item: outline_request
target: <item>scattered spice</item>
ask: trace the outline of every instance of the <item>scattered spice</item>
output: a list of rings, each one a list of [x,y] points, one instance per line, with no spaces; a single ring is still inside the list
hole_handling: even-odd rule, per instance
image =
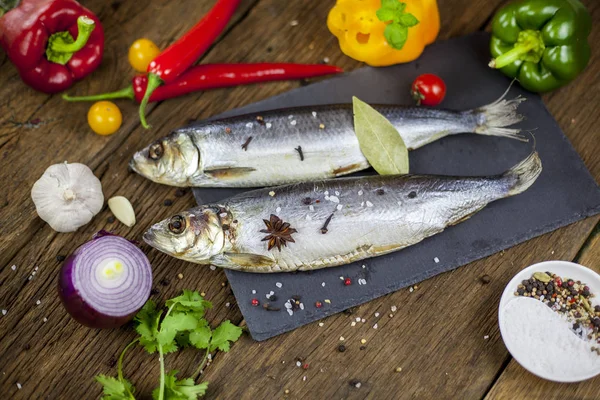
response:
[[[177,276],[179,280],[180,278],[180,280],[184,278],[182,277],[184,277],[182,273],[179,273]]]
[[[270,191],[269,194],[269,196],[274,197],[275,196],[275,192],[274,191]]]
[[[290,392],[290,390],[289,389],[285,389],[284,392],[285,394],[289,394]]]
[[[326,234],[328,231],[328,226],[331,221],[332,218],[334,214],[332,213],[326,220],[324,224],[321,228],[320,231],[322,234]]]
[[[366,343],[366,339],[362,338],[364,339],[361,339],[360,343],[361,341],[361,344],[365,344]]]
[[[483,284],[487,284],[491,282],[491,277],[489,275],[485,274],[486,275],[483,275],[480,279]]]
[[[306,363],[301,367],[305,370],[307,370],[309,368],[309,364],[307,363]]]
[[[179,198],[184,196],[186,193],[186,189],[184,188],[178,188],[175,192],[175,197]]]
[[[338,351],[341,352],[345,352],[346,350],[346,349],[345,345],[341,344],[338,347]]]
[[[165,207],[166,206],[171,206],[173,203],[173,201],[169,199],[165,199],[163,203]]]
[[[356,387],[356,388],[360,388],[362,384],[361,383],[359,380],[355,379],[354,379],[349,382],[350,385]]]
[[[232,130],[230,129],[232,128],[227,127],[226,129],[225,127],[225,132],[228,134],[230,134]]]
[[[310,205],[312,201],[310,197],[307,197],[303,199],[302,202],[305,205]]]
[[[414,191],[412,191],[408,194],[408,198],[411,198],[412,199],[416,197],[417,195],[418,194]]]
[[[402,368],[401,367],[397,367],[396,369],[395,367],[395,372],[401,372],[402,370]]]
[[[320,301],[316,301],[315,303],[315,307],[317,308],[321,308],[322,307],[322,303]]]
[[[301,146],[298,146],[298,147],[294,149],[299,153],[300,159],[302,161],[304,161],[304,157],[303,152]]]
[[[158,289],[154,288],[152,288],[150,292],[150,295],[156,295],[160,293]]]
[[[344,279],[344,285],[346,286],[350,286],[352,283],[351,278],[348,277]]]
[[[254,306],[258,306],[260,304],[258,299],[254,298],[251,301],[251,305]]]
[[[384,195],[385,192],[384,189],[380,188],[381,189],[377,189],[376,192],[377,195]]]
[[[246,139],[246,141],[241,145],[243,146],[241,146],[244,151],[247,151],[248,146],[252,140],[254,138],[251,136]]]
[[[264,125],[264,120],[262,116],[258,115],[259,116],[256,116],[257,123],[258,121],[259,123]]]
[[[56,259],[58,262],[62,262],[67,258],[63,255],[58,255],[57,254]],[[15,268],[13,270],[17,268],[15,266]]]
[[[268,303],[264,303],[263,306],[263,308],[267,311],[280,311],[281,309],[280,307],[276,307],[272,306]]]
[[[269,234],[263,238],[262,241],[268,241],[268,250],[270,250],[276,246],[280,252],[282,246],[286,248],[288,242],[295,242],[291,235],[297,232],[297,230],[291,227],[289,223],[283,221],[277,216],[271,213],[270,220],[263,220],[267,228],[260,230],[260,232]]]
[[[170,284],[170,280],[166,278],[163,278],[159,283],[163,286],[168,286]]]
[[[114,223],[116,219],[115,218],[114,216],[111,216],[107,217],[107,222],[110,223]]]
[[[325,125],[322,123],[319,124],[319,129],[325,129]]]

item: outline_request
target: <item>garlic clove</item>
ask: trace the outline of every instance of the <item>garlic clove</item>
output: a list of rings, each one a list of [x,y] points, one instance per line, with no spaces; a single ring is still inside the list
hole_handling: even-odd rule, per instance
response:
[[[104,200],[100,181],[86,165],[77,163],[69,164],[67,162],[50,166],[32,187],[31,196],[39,216],[58,232],[73,232],[90,221],[102,208]]]
[[[128,199],[122,196],[116,196],[108,199],[108,205],[111,211],[117,219],[128,227],[132,227],[136,223],[136,219],[134,210],[131,204]]]

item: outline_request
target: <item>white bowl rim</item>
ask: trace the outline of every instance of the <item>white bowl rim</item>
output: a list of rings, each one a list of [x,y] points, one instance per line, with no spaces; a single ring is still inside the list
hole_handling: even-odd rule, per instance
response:
[[[510,296],[514,296],[515,289],[522,280],[530,278],[533,272],[542,271],[551,271],[558,266],[569,268],[573,268],[574,274],[566,277],[573,279],[578,279],[584,281],[589,285],[591,281],[595,281],[595,287],[600,288],[600,275],[591,269],[573,262],[558,260],[550,260],[530,265],[517,273],[513,277],[506,286],[501,297],[498,308],[498,320],[499,328],[504,344],[511,355],[522,367],[538,377],[551,381],[562,383],[571,383],[580,382],[594,377],[600,374],[600,369],[591,371],[585,374],[581,374],[575,377],[567,378],[558,378],[554,376],[544,375],[543,371],[535,371],[525,367],[519,360],[519,355],[514,353],[505,339],[506,336],[503,330],[503,315],[502,310],[511,299]],[[600,299],[600,292],[596,290],[597,298]],[[582,279],[583,275],[587,276]],[[565,274],[560,275],[565,276]]]

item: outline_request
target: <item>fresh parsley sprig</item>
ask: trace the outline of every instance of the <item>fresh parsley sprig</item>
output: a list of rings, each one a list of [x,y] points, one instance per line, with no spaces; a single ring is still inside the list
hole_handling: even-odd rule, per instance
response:
[[[139,336],[124,349],[119,358],[117,369],[118,374],[117,378],[100,375],[95,378],[103,387],[103,400],[135,400],[133,385],[123,376],[122,369],[123,358],[127,350],[138,342],[144,349],[152,354],[158,352],[160,365],[160,386],[153,391],[153,400],[194,400],[203,395],[208,387],[207,381],[197,385],[193,378],[178,380],[176,376],[177,370],[165,373],[164,355],[177,351],[181,348],[190,346],[206,351],[204,358],[193,376],[197,376],[202,371],[211,351],[218,349],[225,352],[229,351],[231,343],[237,341],[243,330],[229,321],[224,321],[213,331],[204,317],[206,309],[212,308],[212,304],[204,299],[199,293],[194,291],[184,290],[181,295],[166,301],[166,313],[153,302],[149,300],[134,318],[135,328]]]
[[[390,22],[386,27],[384,31],[384,36],[389,45],[395,49],[400,50],[404,47],[408,37],[408,28],[417,25],[420,21],[412,14],[405,12],[406,4],[397,0],[381,0],[381,8],[376,13],[379,20],[383,22]]]

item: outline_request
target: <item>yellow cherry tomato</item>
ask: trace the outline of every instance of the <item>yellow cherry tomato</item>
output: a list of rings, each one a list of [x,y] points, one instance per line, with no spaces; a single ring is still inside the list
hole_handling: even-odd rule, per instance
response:
[[[88,117],[88,123],[91,129],[96,133],[100,135],[110,135],[116,132],[120,128],[122,121],[122,114],[118,107],[113,103],[109,101],[99,101],[92,105],[88,112],[87,119]]]
[[[160,52],[159,48],[149,39],[142,38],[137,40],[133,43],[129,49],[128,58],[131,65],[135,70],[142,73],[146,72],[149,64]]]

